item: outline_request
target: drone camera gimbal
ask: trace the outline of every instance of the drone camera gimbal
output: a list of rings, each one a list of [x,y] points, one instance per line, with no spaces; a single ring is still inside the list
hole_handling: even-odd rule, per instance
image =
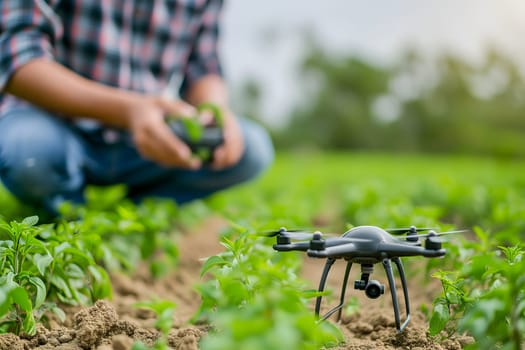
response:
[[[359,290],[364,290],[367,297],[371,299],[375,299],[379,298],[383,293],[384,295],[385,286],[376,280],[370,280],[369,277],[373,270],[373,265],[364,264],[361,265],[362,269],[361,279],[354,282],[354,289]]]

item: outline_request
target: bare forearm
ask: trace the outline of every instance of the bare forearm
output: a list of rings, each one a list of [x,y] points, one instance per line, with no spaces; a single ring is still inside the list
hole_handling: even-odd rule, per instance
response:
[[[16,71],[7,84],[6,92],[28,101],[45,109],[68,116],[75,116],[90,117],[108,125],[126,128],[130,122],[127,118],[127,109],[131,108],[134,100],[139,99],[140,95],[110,87],[86,79],[53,61],[43,59],[39,59],[26,64]]]
[[[204,102],[210,102],[215,104],[224,108],[228,108],[228,96],[227,89],[222,77],[215,75],[208,75],[205,76],[190,87],[186,96],[189,103],[193,105],[197,105]]]
[[[170,100],[155,96],[150,96],[109,87],[84,78],[53,61],[41,59],[32,61],[23,66],[16,71],[7,84],[6,92],[28,101],[43,108],[71,117],[75,116],[90,117],[105,124],[128,129],[140,154],[149,159],[167,166],[177,166],[185,168],[197,168],[201,165],[196,159],[192,157],[190,149],[180,140],[176,138],[166,124],[165,119],[165,114],[184,115],[195,115],[195,109],[181,100]]]

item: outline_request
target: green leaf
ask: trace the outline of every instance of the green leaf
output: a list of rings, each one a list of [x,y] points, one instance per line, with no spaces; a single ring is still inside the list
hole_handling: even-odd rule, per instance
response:
[[[36,333],[36,322],[32,313],[33,312],[27,312],[24,319],[23,324],[23,328],[25,333],[32,336]]]
[[[160,278],[160,277],[165,275],[170,271],[169,266],[165,261],[156,260],[151,262],[149,267],[151,273],[154,278]]]
[[[98,299],[109,298],[112,296],[112,286],[110,278],[106,270],[99,266],[91,265],[87,268],[95,280],[92,284],[92,295],[94,299]]]
[[[27,292],[24,288],[20,287],[19,287],[12,289],[9,294],[15,304],[19,305],[21,309],[27,312],[31,311],[32,309],[32,305],[29,297]]]
[[[164,253],[168,256],[169,260],[173,262],[177,262],[179,255],[180,255],[178,245],[170,239],[163,239],[161,242],[161,246]]]
[[[304,290],[301,292],[300,293],[303,298],[308,299],[315,298],[321,296],[326,296],[331,294],[331,291],[328,290],[320,292],[320,291],[313,289],[309,290]]]
[[[72,301],[73,295],[66,281],[62,277],[57,275],[53,275],[51,279],[51,282],[58,290],[68,301]]]
[[[173,303],[173,306],[164,309],[159,312],[158,311],[158,316],[155,325],[159,330],[165,334],[167,334],[172,326],[173,324],[173,317],[175,305]]]
[[[197,109],[199,112],[208,111],[212,112],[213,116],[214,116],[215,122],[218,126],[223,126],[223,117],[221,108],[217,105],[213,103],[202,103],[197,106]]]
[[[70,260],[70,262],[74,263],[82,267],[91,266],[89,265],[93,264],[91,257],[88,252],[85,252],[79,249],[69,246],[64,248],[63,252],[67,254]]]
[[[68,242],[62,242],[62,243],[55,247],[53,252],[55,256],[55,257],[64,251],[65,249],[70,247],[72,245]]]
[[[186,130],[188,136],[190,140],[195,141],[199,141],[202,136],[204,132],[203,126],[201,125],[197,119],[193,118],[182,118],[179,120],[181,120]]]
[[[53,314],[57,316],[61,322],[64,322],[66,318],[66,315],[64,311],[59,307],[55,304],[53,304],[52,306],[51,304],[50,310]]]
[[[33,226],[37,224],[39,219],[39,217],[37,216],[31,216],[23,219],[22,223],[28,226]]]
[[[441,303],[437,303],[434,307],[431,319],[429,325],[429,331],[431,335],[435,335],[442,331],[445,327],[450,318],[450,313],[447,305]]]
[[[36,287],[36,292],[34,306],[33,306],[35,309],[39,307],[45,302],[47,293],[45,284],[44,283],[40,278],[35,276],[32,276],[28,278],[29,282]]]
[[[175,309],[176,305],[173,301],[169,300],[155,300],[151,301],[143,301],[135,303],[134,306],[136,307],[148,309],[153,311],[158,315],[165,310],[171,309]]]
[[[33,260],[40,274],[40,275],[45,276],[47,275],[46,270],[53,260],[52,256],[48,254],[41,254],[37,253],[33,256]]]
[[[210,256],[203,265],[201,271],[201,278],[205,274],[211,269],[216,266],[221,266],[227,263],[221,256]]]
[[[200,159],[204,161],[205,161],[211,158],[211,152],[209,148],[199,148],[195,151],[195,155]]]
[[[136,341],[133,345],[131,349],[132,350],[149,350],[150,348],[143,343],[139,341]]]
[[[4,285],[0,285],[0,320],[12,307],[12,299],[10,295],[10,292],[12,288],[17,288],[15,287],[17,286],[11,287]]]

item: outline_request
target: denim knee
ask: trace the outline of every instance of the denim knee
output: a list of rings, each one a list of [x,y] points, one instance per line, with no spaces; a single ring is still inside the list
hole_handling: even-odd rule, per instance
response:
[[[259,175],[269,167],[274,162],[274,148],[271,139],[266,130],[259,124],[244,119],[240,119],[241,126],[244,134],[245,152],[239,164],[243,170],[241,171],[248,180]]]
[[[79,152],[79,146],[73,139],[63,121],[37,109],[26,108],[10,111],[0,119],[0,178],[8,190],[21,200],[35,205],[45,205],[55,196],[65,192],[75,191],[82,186],[83,178],[78,166],[75,165],[74,154]]]

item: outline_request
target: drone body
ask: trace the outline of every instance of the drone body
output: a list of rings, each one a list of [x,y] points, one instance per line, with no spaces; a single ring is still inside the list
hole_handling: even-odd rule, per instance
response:
[[[400,258],[410,256],[441,257],[446,254],[439,236],[463,231],[453,231],[437,233],[429,228],[419,228],[413,227],[397,229],[384,229],[374,226],[357,226],[345,232],[342,236],[324,238],[322,233],[318,231],[313,233],[290,231],[283,228],[271,234],[276,236],[277,241],[273,248],[278,251],[304,251],[310,257],[327,259],[321,278],[318,290],[320,292],[324,291],[327,277],[333,264],[338,260],[343,259],[347,264],[341,290],[340,303],[325,314],[321,319],[326,319],[338,311],[338,319],[340,319],[344,302],[347,284],[352,264],[361,264],[361,279],[354,282],[354,289],[363,290],[368,297],[375,299],[384,293],[384,285],[377,281],[369,278],[372,273],[375,264],[382,263],[388,279],[393,304],[396,327],[399,333],[405,328],[410,319],[410,310],[407,285],[404,270]],[[401,281],[404,297],[406,313],[406,320],[401,324],[396,288],[392,268],[392,262],[396,265]],[[322,296],[319,296],[316,301],[315,313],[319,315],[321,304]],[[407,234],[400,238],[392,236],[392,234]],[[420,243],[420,238],[425,238],[424,244]],[[427,233],[418,234],[422,231],[428,231]]]
[[[417,241],[413,242],[396,238],[391,235],[386,231],[376,226],[359,226],[351,229],[342,235],[343,240],[332,240],[326,245],[324,249],[308,249],[307,254],[311,257],[330,258],[343,258],[348,261],[360,264],[374,264],[380,262],[386,258],[390,258],[406,256],[415,256],[419,255],[429,257],[445,256],[446,251],[439,246],[429,249],[420,246]],[[348,240],[345,244],[344,238]]]

